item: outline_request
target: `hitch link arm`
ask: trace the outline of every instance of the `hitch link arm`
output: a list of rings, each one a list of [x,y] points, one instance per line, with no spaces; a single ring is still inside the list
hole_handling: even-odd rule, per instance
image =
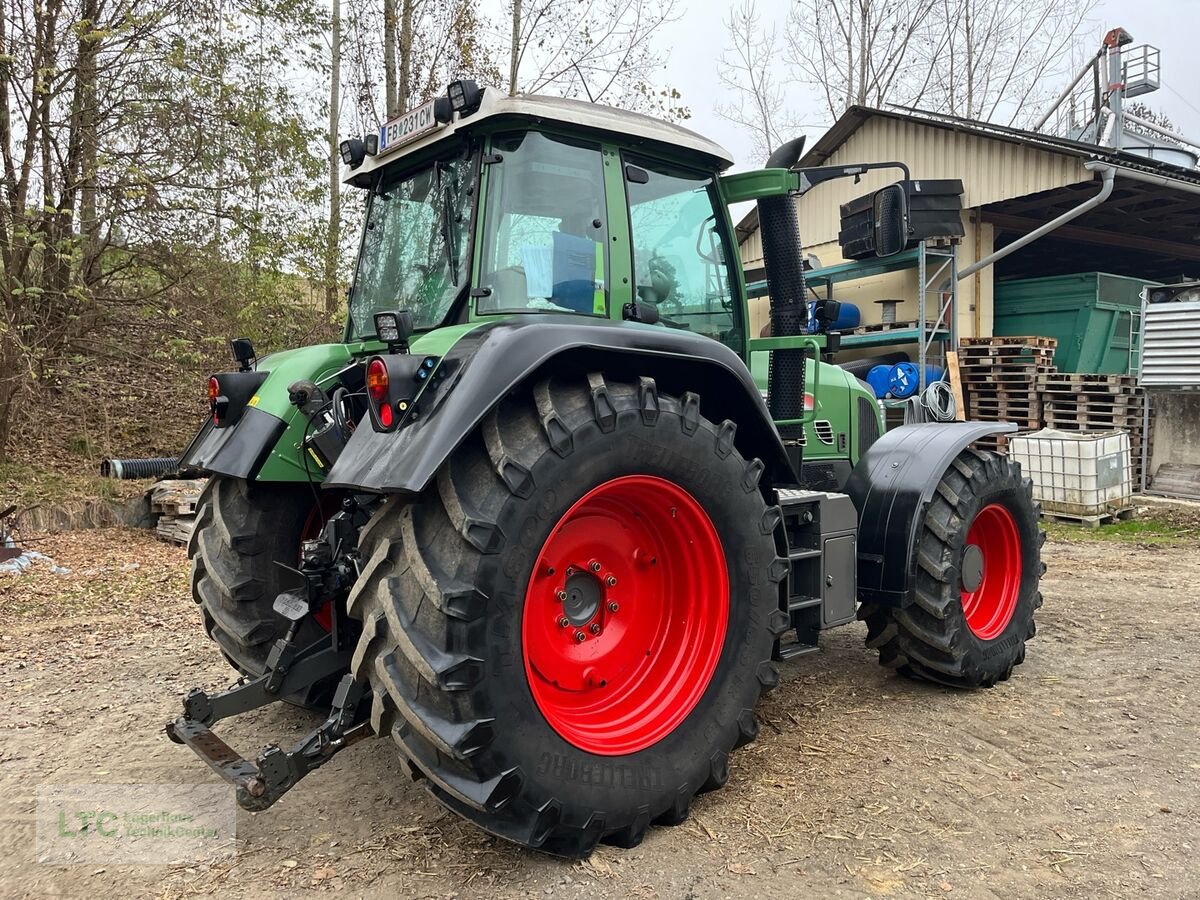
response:
[[[165,732],[173,742],[186,744],[222,778],[235,786],[238,805],[255,812],[268,808],[308,773],[324,764],[338,752],[373,734],[366,712],[368,705],[362,701],[370,695],[367,685],[346,674],[338,684],[328,719],[286,751],[277,744],[266,745],[255,761],[245,759],[210,729],[216,721],[276,702],[281,694],[285,696],[348,667],[349,650],[334,651],[330,637],[325,638],[295,653],[281,680],[272,670],[211,697],[201,689],[193,689],[184,700],[184,714],[166,725]]]

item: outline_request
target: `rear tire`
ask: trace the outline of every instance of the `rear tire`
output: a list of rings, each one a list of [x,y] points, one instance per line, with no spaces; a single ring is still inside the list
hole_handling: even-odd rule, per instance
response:
[[[961,688],[990,687],[1010,677],[1014,667],[1024,661],[1026,641],[1035,635],[1034,613],[1043,604],[1038,582],[1044,569],[1039,552],[1045,536],[1038,527],[1039,507],[1032,498],[1032,482],[1022,477],[1019,464],[993,453],[968,449],[959,454],[944,474],[928,507],[916,548],[916,579],[913,602],[903,609],[864,603],[858,614],[868,625],[867,646],[878,650],[880,663],[907,676]]]
[[[660,396],[652,380],[607,384],[595,373],[586,379],[540,382],[529,395],[506,398],[449,460],[425,494],[413,501],[391,496],[359,536],[365,568],[349,600],[351,615],[363,619],[363,631],[351,670],[373,688],[372,722],[378,735],[392,734],[413,777],[424,777],[435,799],[495,835],[560,856],[585,857],[599,841],[634,847],[652,823],[677,824],[685,819],[694,794],[725,784],[730,750],[756,737],[758,726],[753,711],[761,691],[779,681],[770,653],[788,619],[779,609],[779,582],[787,568],[774,549],[779,507],[767,507],[758,485],[762,464],[745,461],[733,447],[734,423],[714,424],[701,417],[697,395]],[[587,631],[611,605],[587,594],[606,581],[607,558],[594,586],[560,602],[579,621],[557,633],[541,583],[567,577],[566,567],[550,574],[546,556],[584,498],[615,484],[629,485],[632,475],[684,492],[704,511],[692,519],[685,501],[667,507],[682,523],[707,520],[718,541],[723,582],[717,595],[728,600],[715,650],[700,632],[693,654],[672,655],[677,644],[654,644],[685,673],[689,658],[714,651],[707,684],[679,701],[694,704],[681,720],[643,716],[660,729],[625,739],[572,730],[581,705],[545,697],[569,689],[543,674],[554,661],[544,655],[554,636],[582,637],[579,648],[596,648],[600,676],[581,669],[572,689],[594,713],[588,724],[607,721],[598,709],[613,708],[613,729],[638,716],[628,704],[605,707],[606,697],[635,698],[636,685],[605,695],[604,673],[619,671],[604,660],[632,632],[607,622],[599,634]],[[619,616],[635,616],[639,596],[647,609],[670,609],[682,592],[638,593],[649,581],[621,574]],[[655,584],[686,583],[687,568],[705,569],[699,552],[681,559],[663,557]],[[632,533],[641,515],[654,519],[654,490],[619,495]],[[646,672],[657,656],[633,652],[628,670]],[[560,653],[570,677],[568,641]],[[660,529],[660,549],[671,543]]]
[[[289,622],[274,611],[273,602],[279,593],[301,586],[300,578],[277,563],[298,566],[300,542],[316,506],[312,490],[308,485],[250,483],[244,480],[217,475],[210,477],[198,503],[195,527],[188,547],[193,598],[200,608],[206,633],[217,644],[226,660],[241,674],[255,677],[263,673],[273,643],[286,634]],[[337,677],[286,699],[304,706],[321,706],[336,686]],[[301,629],[298,639],[301,646],[320,638],[325,632],[311,618]]]

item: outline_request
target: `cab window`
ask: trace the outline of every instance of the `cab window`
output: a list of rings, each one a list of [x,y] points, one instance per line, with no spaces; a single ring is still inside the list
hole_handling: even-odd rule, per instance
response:
[[[657,307],[663,325],[697,332],[726,343],[737,352],[741,352],[740,309],[733,299],[731,256],[715,209],[719,199],[713,177],[650,161],[627,157],[624,161],[630,215],[635,283],[638,300]]]
[[[481,314],[535,311],[608,315],[608,230],[606,220],[602,153],[600,146],[531,131],[496,136],[493,140],[485,210],[484,241],[476,294],[476,312]]]

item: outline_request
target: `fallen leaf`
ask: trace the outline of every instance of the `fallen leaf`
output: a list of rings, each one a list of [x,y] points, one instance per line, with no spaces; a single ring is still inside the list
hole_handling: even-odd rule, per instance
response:
[[[755,875],[756,873],[753,867],[742,863],[734,862],[727,863],[727,868],[731,873],[739,875]]]

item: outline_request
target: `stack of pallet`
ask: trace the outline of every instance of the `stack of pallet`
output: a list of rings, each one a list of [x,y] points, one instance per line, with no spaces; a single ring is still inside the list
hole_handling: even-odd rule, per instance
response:
[[[164,479],[154,484],[150,492],[151,511],[158,516],[156,533],[159,538],[169,542],[186,545],[190,539],[194,527],[196,506],[207,479]]]
[[[1143,428],[1145,395],[1133,376],[1104,374],[1048,373],[1038,376],[1037,385],[1041,398],[1045,426],[1059,430],[1095,432],[1121,430],[1129,433],[1135,490],[1140,484],[1142,451],[1144,441],[1149,451],[1149,445]]]
[[[1021,430],[1037,429],[1042,426],[1042,407],[1037,378],[1056,372],[1053,361],[1056,339],[1031,336],[1019,337],[961,338],[958,356],[959,375],[962,385],[967,418],[976,421],[1002,421],[1016,423]],[[1003,452],[1007,443],[1007,436],[998,435],[978,442],[981,446]]]

